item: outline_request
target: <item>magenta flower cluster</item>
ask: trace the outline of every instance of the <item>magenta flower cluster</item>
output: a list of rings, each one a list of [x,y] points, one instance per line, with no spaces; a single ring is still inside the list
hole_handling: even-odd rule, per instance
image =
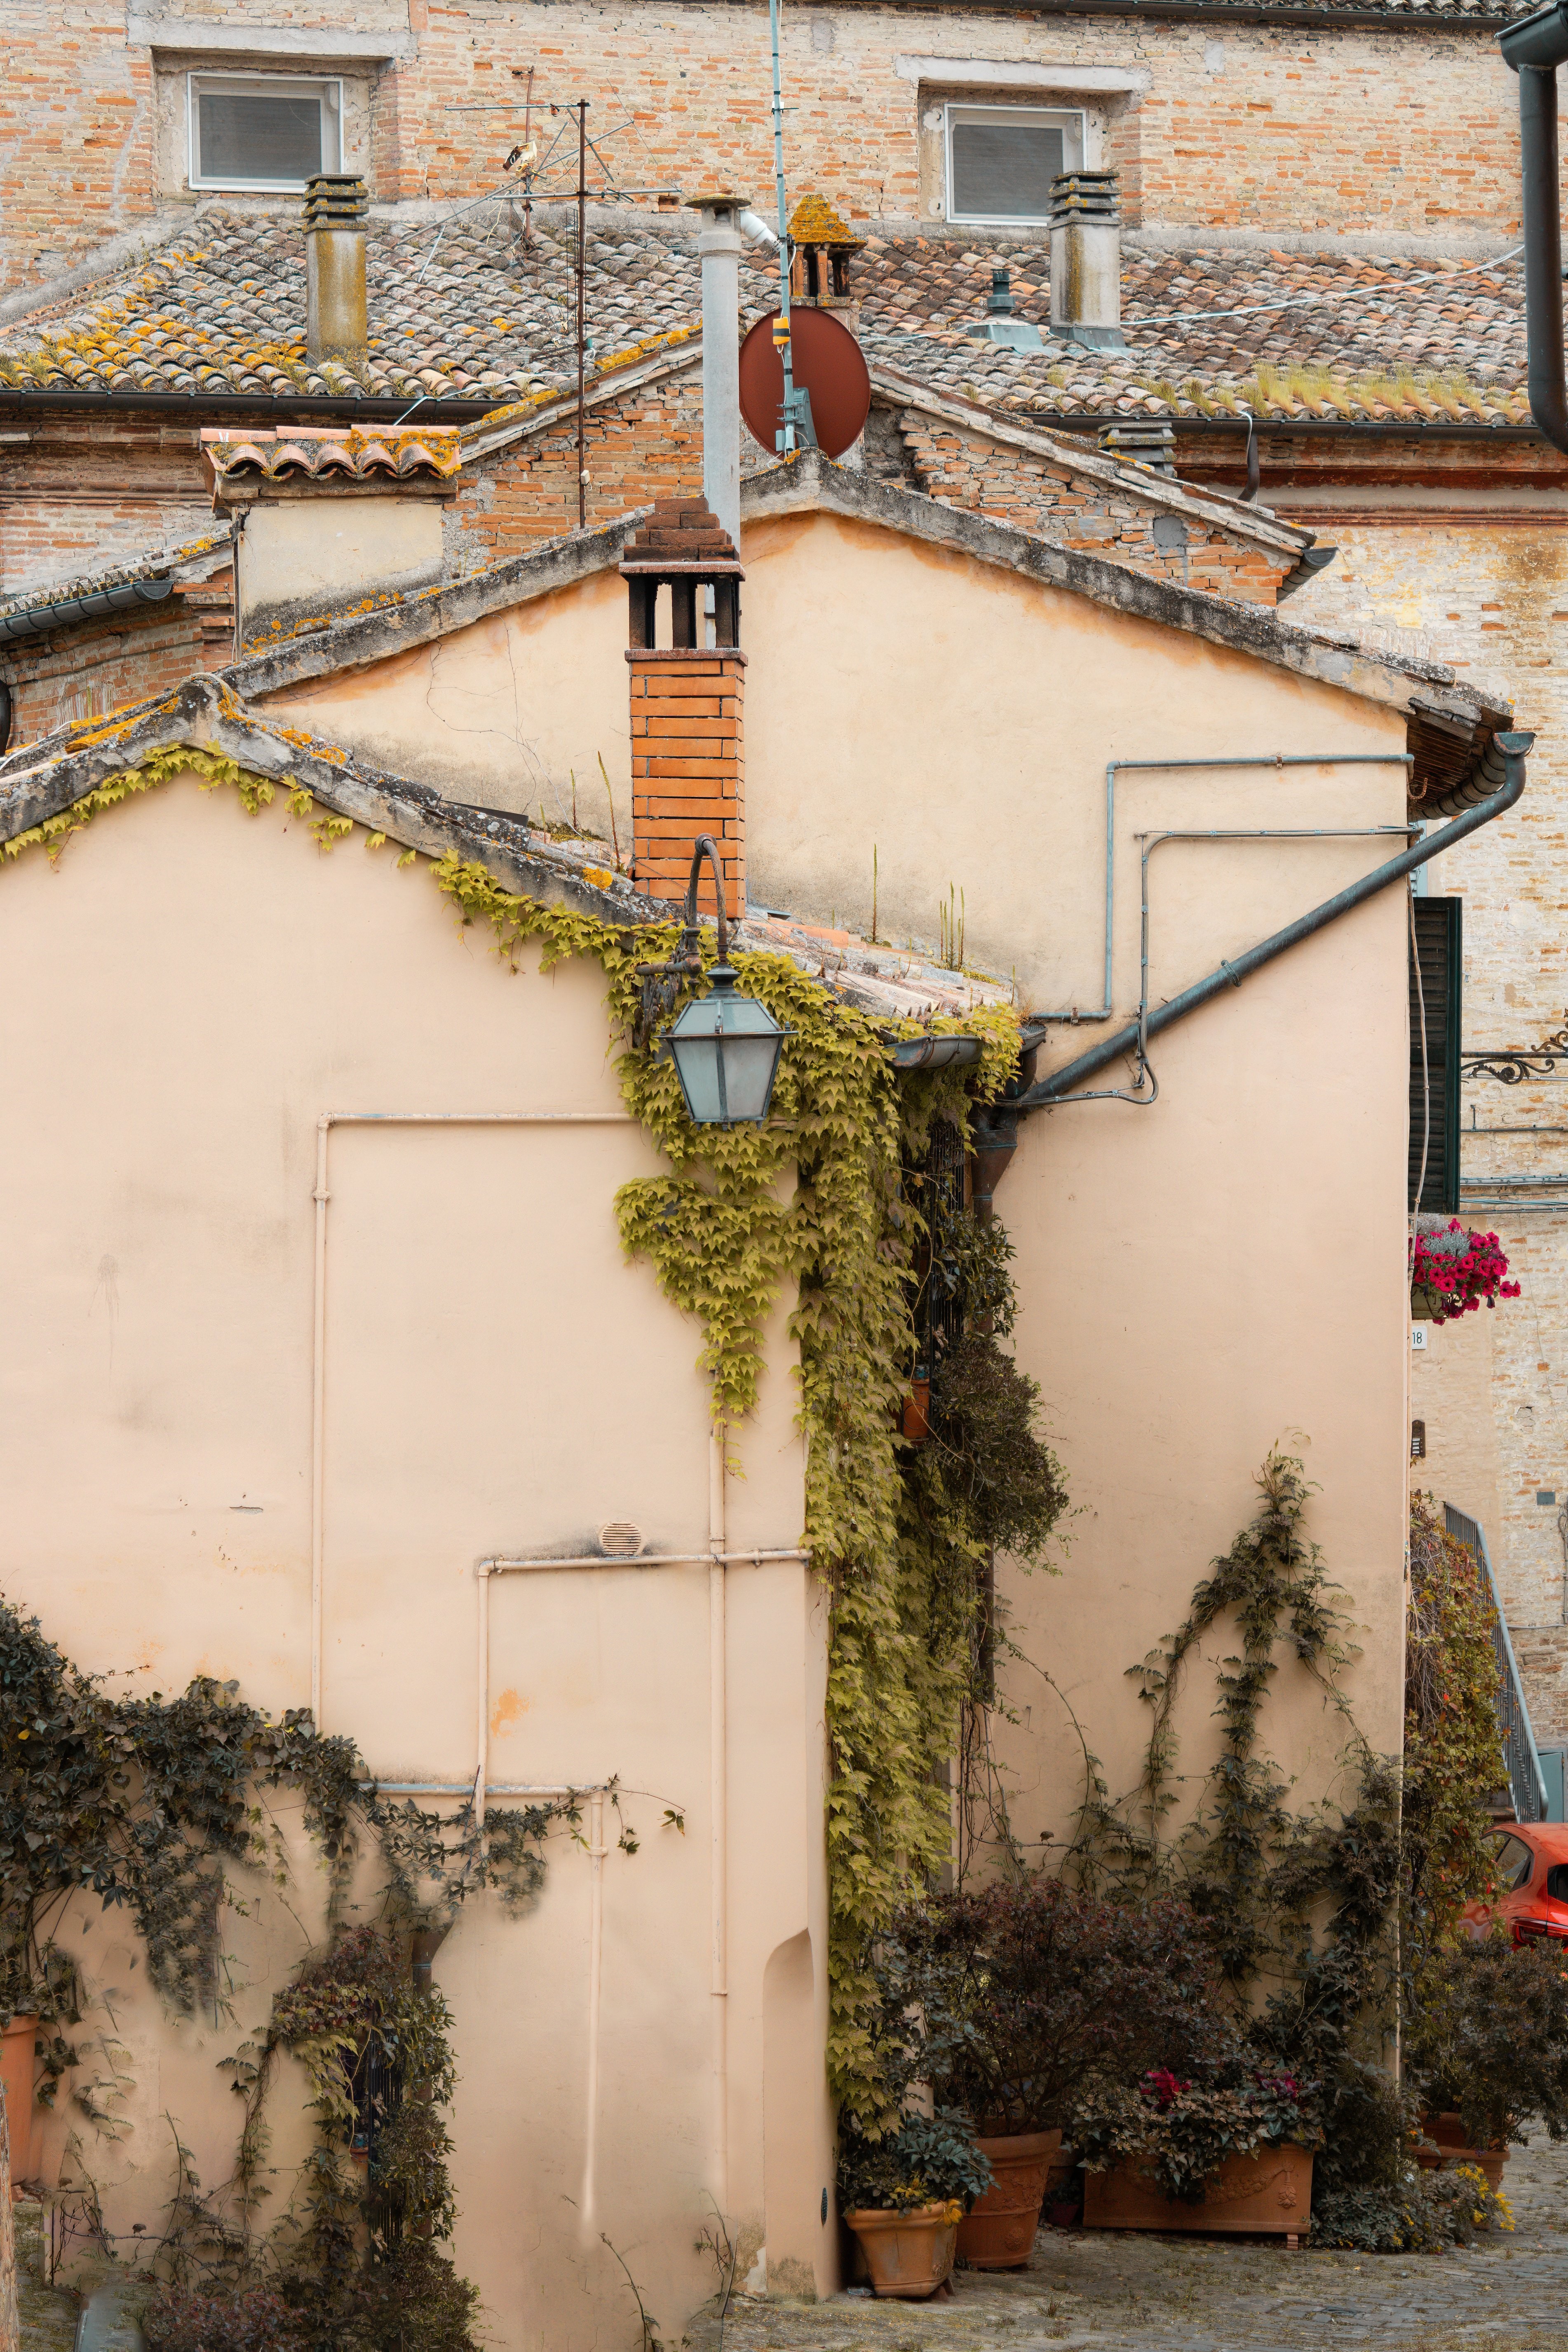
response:
[[[1433,1250],[1422,1235],[1414,1238],[1411,1274],[1412,1287],[1426,1286],[1436,1293],[1440,1307],[1432,1319],[1438,1323],[1478,1308],[1483,1300],[1489,1309],[1498,1297],[1510,1298],[1521,1296],[1521,1285],[1505,1280],[1510,1267],[1495,1233],[1467,1231],[1457,1219],[1451,1219],[1446,1234],[1464,1236],[1461,1249]]]

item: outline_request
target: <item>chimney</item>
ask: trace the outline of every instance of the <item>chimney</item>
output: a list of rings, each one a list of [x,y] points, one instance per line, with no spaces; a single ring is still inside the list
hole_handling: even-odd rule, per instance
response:
[[[1102,351],[1127,349],[1120,326],[1120,216],[1116,172],[1082,170],[1059,175],[1053,181],[1050,222],[1051,336]]]
[[[849,264],[867,241],[854,235],[837,211],[819,193],[810,193],[802,198],[789,222],[788,232],[793,250],[791,275],[792,299],[838,313],[849,331],[858,332],[859,306],[848,285]]]
[[[747,198],[723,192],[710,192],[688,199],[688,206],[700,213],[701,227],[699,238],[702,293],[703,490],[707,505],[729,541],[731,557],[738,547],[740,535],[739,262],[742,244],[738,217],[747,209]]]
[[[728,916],[739,917],[745,903],[742,721],[744,656],[738,647],[740,565],[732,541],[704,499],[661,501],[626,547],[620,569],[628,584],[634,866],[637,885],[650,896],[679,902],[685,897],[695,843],[705,833],[718,843]],[[662,649],[656,645],[656,622],[660,587],[669,588],[672,643]],[[712,620],[707,618],[708,591],[711,591]]]
[[[312,367],[334,361],[355,370],[365,359],[367,332],[365,232],[368,197],[364,181],[357,176],[318,174],[308,180],[305,205],[305,232],[307,250],[307,356]]]

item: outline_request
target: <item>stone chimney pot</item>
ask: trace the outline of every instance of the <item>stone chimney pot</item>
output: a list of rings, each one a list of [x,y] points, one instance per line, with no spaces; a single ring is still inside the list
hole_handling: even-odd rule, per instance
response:
[[[305,205],[305,232],[307,250],[307,357],[312,368],[334,361],[352,370],[363,364],[366,354],[367,329],[365,238],[368,195],[364,181],[357,176],[319,174],[308,181]]]

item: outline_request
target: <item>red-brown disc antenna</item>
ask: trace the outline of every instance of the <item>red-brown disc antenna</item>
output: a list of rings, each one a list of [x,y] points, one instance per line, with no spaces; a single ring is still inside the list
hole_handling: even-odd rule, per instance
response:
[[[858,440],[869,413],[870,387],[867,365],[856,339],[827,311],[792,305],[790,315],[793,381],[809,391],[814,428],[818,445],[830,458],[837,458]],[[739,366],[741,411],[752,437],[772,456],[782,424],[783,366],[772,340],[776,310],[752,325],[741,347]]]

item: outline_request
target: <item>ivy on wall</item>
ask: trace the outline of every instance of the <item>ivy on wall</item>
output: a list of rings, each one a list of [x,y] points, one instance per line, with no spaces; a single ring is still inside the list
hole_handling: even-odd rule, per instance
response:
[[[789,1330],[799,1349],[799,1417],[805,1442],[805,1543],[831,1599],[826,1717],[831,1752],[826,1827],[829,1874],[830,2077],[842,2104],[874,2128],[884,2107],[867,2032],[876,1996],[866,1961],[872,1937],[948,1858],[952,1827],[943,1769],[956,1748],[959,1710],[968,1687],[977,1538],[958,1502],[943,1510],[940,1475],[929,1465],[914,1484],[902,1477],[896,1417],[911,1364],[909,1267],[920,1222],[902,1197],[900,1173],[941,1113],[967,1133],[968,1102],[993,1098],[1016,1065],[1019,1028],[1010,1009],[990,1006],[932,1026],[977,1034],[984,1046],[979,1069],[893,1076],[880,1029],[777,955],[736,956],[741,992],[759,995],[789,1030],[767,1127],[700,1129],[689,1123],[669,1061],[626,1048],[616,1065],[625,1099],[668,1160],[670,1172],[624,1186],[616,1208],[627,1253],[647,1256],[668,1297],[701,1326],[700,1365],[711,1380],[713,1424],[727,1444],[757,1402],[768,1317],[790,1287]],[[488,926],[499,955],[516,968],[524,943],[538,942],[543,969],[573,956],[595,960],[605,976],[611,1032],[629,1040],[641,1003],[637,964],[671,951],[678,926],[619,926],[504,889],[482,865],[451,855],[427,864],[462,924]],[[195,772],[205,789],[232,785],[252,815],[274,799],[273,782],[198,747],[162,751],[5,845],[9,856],[40,846],[53,857],[91,816],[177,775]],[[307,816],[323,851],[353,833],[350,820],[313,812],[310,795],[288,778],[290,813]]]

